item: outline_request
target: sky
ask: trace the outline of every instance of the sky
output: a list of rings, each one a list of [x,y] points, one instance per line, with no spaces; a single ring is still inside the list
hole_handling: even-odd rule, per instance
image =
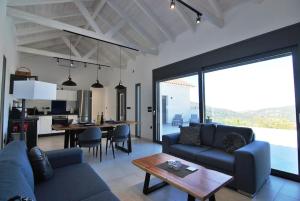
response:
[[[255,63],[254,63],[233,68],[207,73],[205,75],[205,83],[206,105],[214,107],[228,109],[239,112],[243,111],[258,110],[260,109],[296,105],[295,104],[293,69],[293,65],[292,56],[287,56],[279,58]]]

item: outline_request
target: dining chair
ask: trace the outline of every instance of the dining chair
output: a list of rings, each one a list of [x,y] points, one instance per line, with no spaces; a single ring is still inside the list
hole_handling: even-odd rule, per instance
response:
[[[78,139],[77,143],[79,147],[90,148],[88,149],[93,148],[93,154],[94,156],[94,151],[96,147],[96,156],[97,158],[98,148],[99,146],[100,148],[100,163],[102,160],[102,147],[101,145],[102,133],[100,129],[101,128],[88,128],[79,134],[78,135]]]
[[[109,141],[110,141],[110,145],[112,148],[113,156],[115,160],[115,158],[114,147],[119,143],[123,143],[123,147],[125,142],[128,142],[129,134],[130,134],[130,130],[129,125],[119,125],[112,131],[107,139],[106,144],[106,154],[107,156],[108,142]],[[129,156],[129,151],[128,154]]]

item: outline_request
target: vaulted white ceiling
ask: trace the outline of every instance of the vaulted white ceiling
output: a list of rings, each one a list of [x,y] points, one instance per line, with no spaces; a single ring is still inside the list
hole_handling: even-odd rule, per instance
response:
[[[159,54],[159,45],[167,41],[176,42],[176,37],[187,30],[196,31],[196,29],[201,29],[201,24],[195,24],[196,17],[194,13],[184,7],[177,5],[174,11],[169,9],[170,0],[8,0],[8,15],[14,18],[16,29],[18,50],[21,52],[52,57],[58,57],[69,58],[69,49],[71,49],[73,59],[89,62],[96,62],[97,41],[62,31],[66,30],[128,46],[139,49],[139,52],[127,49],[122,49],[124,64],[130,59],[134,59],[139,54]],[[183,0],[187,3],[203,13],[202,19],[221,29],[227,24],[224,21],[224,13],[240,3],[251,1],[258,3],[263,0]],[[119,67],[119,47],[110,44],[99,42],[99,56],[101,63],[110,65],[114,67]]]

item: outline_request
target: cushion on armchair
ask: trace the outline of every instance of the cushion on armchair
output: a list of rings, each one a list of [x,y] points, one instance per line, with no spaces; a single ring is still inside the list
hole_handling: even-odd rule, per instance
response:
[[[200,127],[181,127],[180,130],[179,142],[180,144],[193,145],[201,145],[200,136]]]

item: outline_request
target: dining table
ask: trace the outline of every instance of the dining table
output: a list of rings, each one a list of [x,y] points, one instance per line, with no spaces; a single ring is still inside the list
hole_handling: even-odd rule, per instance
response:
[[[88,123],[79,123],[67,125],[56,124],[52,125],[52,129],[58,131],[64,130],[64,147],[65,149],[75,147],[76,145],[76,135],[80,134],[82,131],[88,128],[99,128],[102,130],[100,131],[104,131],[108,132],[106,137],[110,137],[111,134],[115,127],[119,126],[120,125],[129,125],[129,128],[130,128],[130,125],[134,125],[138,123],[139,122],[133,121],[107,121],[102,124]],[[131,153],[132,151],[132,147],[130,129],[129,129],[129,136],[127,142],[127,149],[122,146],[116,145],[116,148],[127,153]]]

